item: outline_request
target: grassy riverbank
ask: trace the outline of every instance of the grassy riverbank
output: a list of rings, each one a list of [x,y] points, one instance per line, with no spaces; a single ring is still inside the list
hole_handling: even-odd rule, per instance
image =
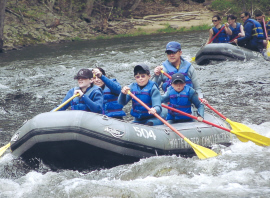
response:
[[[187,32],[200,31],[205,30],[209,30],[211,27],[212,26],[205,24],[206,25],[192,26],[190,28],[182,27],[178,29],[173,28],[169,25],[171,24],[164,24],[164,28],[151,32],[147,32],[140,28],[135,32],[131,33],[122,34],[114,35],[101,35],[92,38],[93,40],[106,39],[118,38],[129,37],[139,36],[146,35],[160,34],[169,33]]]

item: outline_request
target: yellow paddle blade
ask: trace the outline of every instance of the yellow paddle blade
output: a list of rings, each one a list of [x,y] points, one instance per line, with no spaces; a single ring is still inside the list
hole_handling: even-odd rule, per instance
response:
[[[270,41],[268,41],[267,48],[267,52],[266,53],[269,58],[270,56]]]
[[[191,58],[191,62],[195,62],[195,59],[197,58],[193,57]]]
[[[190,145],[193,149],[199,158],[200,159],[204,159],[214,157],[218,155],[218,154],[213,151],[213,150],[203,147],[192,142],[187,138],[185,136],[184,140],[188,143],[190,144]]]
[[[2,156],[5,151],[9,148],[11,144],[9,142],[8,144],[0,148],[0,158]]]
[[[234,122],[227,118],[226,121],[231,125],[232,129],[233,130],[238,132],[245,131],[250,132],[257,133],[257,132],[245,125],[237,122]]]
[[[251,141],[255,143],[256,145],[263,146],[270,146],[270,138],[266,137],[256,133],[250,132],[246,132],[240,131],[242,132],[236,132],[232,130],[231,129],[231,133],[235,134],[240,141],[245,142]]]
[[[231,126],[233,130],[229,131],[234,134],[235,134],[240,141],[245,142],[251,141],[255,143],[256,145],[263,146],[270,146],[270,138],[263,136],[258,133],[252,129],[245,125],[240,123],[234,122],[230,120],[227,118],[226,120]]]

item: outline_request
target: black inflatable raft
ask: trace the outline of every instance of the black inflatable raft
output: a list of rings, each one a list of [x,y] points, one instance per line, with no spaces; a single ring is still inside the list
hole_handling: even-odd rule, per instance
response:
[[[198,51],[195,57],[195,60],[198,65],[202,65],[209,64],[211,60],[219,61],[232,60],[239,60],[244,61],[257,58],[260,56],[262,56],[261,53],[252,51],[241,47],[226,43],[213,43],[205,46]]]
[[[164,125],[154,126],[155,127],[132,123],[112,118],[99,114],[80,111],[60,111],[58,112],[50,112],[39,114],[24,124],[14,135],[11,140],[11,150],[14,155],[29,161],[36,159],[42,160],[44,163],[63,168],[69,168],[74,166],[78,163],[94,164],[99,163],[108,163],[112,166],[123,163],[133,162],[142,158],[161,155],[194,155],[194,149],[174,132]],[[205,124],[205,123],[195,121],[189,122],[173,124],[174,127],[193,142],[206,147],[210,147],[216,144],[222,144],[229,145],[231,138],[230,133],[225,131]],[[205,112],[205,120],[209,121],[222,126],[228,128],[225,122]]]

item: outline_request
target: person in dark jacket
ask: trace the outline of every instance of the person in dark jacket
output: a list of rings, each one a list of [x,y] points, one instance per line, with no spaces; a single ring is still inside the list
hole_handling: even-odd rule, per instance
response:
[[[255,20],[250,18],[250,13],[246,12],[242,12],[244,13],[241,13],[241,19],[243,20],[244,24],[244,26],[245,36],[234,40],[233,42],[239,45],[240,46],[247,48],[254,51],[262,52],[263,48],[263,40],[264,36],[261,24]]]
[[[265,40],[266,38],[266,34],[264,29],[264,25],[265,25],[263,22],[263,18],[265,18],[265,16],[263,14],[259,13],[255,15],[255,20],[260,23],[263,31],[264,37]]]
[[[95,76],[94,81],[95,85],[96,85],[102,88],[104,100],[103,101],[103,114],[109,116],[107,117],[112,117],[116,118],[121,119],[126,115],[124,111],[123,110],[123,105],[120,105],[117,101],[118,97],[121,92],[121,86],[117,81],[116,79],[111,79],[107,78],[105,71],[101,68],[99,67],[92,70]]]
[[[261,13],[259,13],[255,15],[255,20],[261,24],[263,31],[264,35],[264,39],[263,42],[264,48],[266,48],[268,43],[268,40],[270,40],[270,21],[265,24],[263,22],[263,18],[265,18],[265,16]],[[264,28],[265,26],[266,28]],[[266,33],[265,30],[266,29]]]
[[[172,84],[167,90],[163,96],[162,94],[161,101],[162,103],[166,103],[169,102],[169,106],[184,112],[187,113],[191,114],[192,112],[191,106],[193,103],[198,110],[198,121],[203,121],[204,113],[204,106],[200,101],[198,95],[194,89],[186,84],[185,77],[182,73],[177,73],[172,75]],[[170,110],[168,110],[167,118],[165,118],[171,122],[169,123],[183,122],[192,120],[191,118]]]
[[[119,96],[118,101],[119,104],[126,105],[132,99],[132,106],[130,114],[134,117],[134,123],[138,123],[147,125],[151,126],[164,124],[152,114],[158,113],[156,114],[161,114],[162,110],[161,105],[161,96],[157,86],[154,82],[150,80],[151,75],[150,74],[150,69],[146,64],[142,63],[134,67],[134,75],[136,82],[122,88],[121,93]],[[150,109],[149,111],[145,108],[128,94],[128,90],[132,93],[149,107]]]
[[[68,107],[71,107],[71,110],[80,110],[97,113],[102,113],[103,95],[101,88],[98,86],[94,85],[93,74],[91,70],[87,69],[81,69],[74,78],[74,79],[78,81],[78,87],[75,87],[69,90],[62,102],[63,103],[74,95],[78,94],[79,92],[80,96],[75,98],[69,102],[69,103],[62,107],[59,111],[68,109]]]

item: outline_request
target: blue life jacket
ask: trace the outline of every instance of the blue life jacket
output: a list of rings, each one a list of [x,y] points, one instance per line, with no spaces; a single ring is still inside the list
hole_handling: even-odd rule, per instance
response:
[[[226,34],[225,28],[224,28],[213,41],[213,43],[228,43],[230,40],[230,36]],[[215,27],[212,28],[214,33],[213,35],[214,37],[224,25],[223,24],[220,28],[220,29],[218,29]]]
[[[117,102],[118,96],[118,95],[113,94],[110,89],[106,86],[105,87],[103,91],[104,96],[103,105],[103,114],[107,115],[109,117],[121,117],[126,115],[124,111],[122,110],[123,106]]]
[[[190,114],[191,114],[191,103],[188,98],[189,98],[190,86],[185,86],[183,90],[179,93],[177,91],[176,92],[172,86],[168,88],[170,98],[170,102],[169,106],[184,112]],[[191,118],[170,110],[168,110],[167,118],[165,119],[170,120],[191,120]]]
[[[255,37],[259,39],[264,39],[264,35],[262,27],[260,23],[253,19],[250,19],[250,18],[246,20],[244,24],[245,27],[246,23],[250,22],[253,23],[254,29],[253,27],[252,33],[252,37]]]
[[[131,87],[132,93],[143,102],[150,108],[152,108],[151,91],[153,86],[157,86],[154,82],[149,80],[148,84],[141,90],[138,84],[137,83],[133,83]],[[134,99],[132,99],[132,106],[130,114],[134,117],[141,119],[154,117],[153,116],[152,114],[148,114],[148,110],[145,108],[139,103]]]
[[[234,28],[231,26],[228,27],[231,29],[232,33],[231,37],[230,35],[230,40],[231,40],[238,36],[238,34],[242,31],[240,30],[241,24],[237,22],[236,24],[236,28]]]
[[[85,103],[82,99],[81,97],[78,97],[74,98],[71,102],[71,110],[81,110],[91,112],[91,110],[87,107]],[[88,88],[88,89],[84,95],[88,97],[89,97],[92,92],[98,89],[102,89],[101,88],[95,85],[92,85],[94,86]],[[75,87],[74,90],[78,90],[80,89],[79,87]]]
[[[168,74],[171,76],[176,73],[182,73],[185,77],[186,84],[192,87],[193,87],[193,85],[191,80],[188,75],[188,71],[191,65],[191,63],[187,61],[182,58],[181,59],[181,64],[179,69],[177,70],[167,59],[164,63],[163,61],[163,65],[166,69]],[[171,87],[171,79],[167,78],[164,83],[163,81],[162,88],[165,93],[167,89],[170,85]]]

